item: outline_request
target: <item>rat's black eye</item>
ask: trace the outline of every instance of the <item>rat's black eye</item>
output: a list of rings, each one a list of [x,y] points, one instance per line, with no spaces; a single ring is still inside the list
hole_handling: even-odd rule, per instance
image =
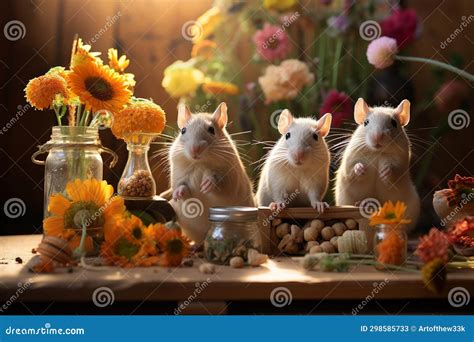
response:
[[[369,120],[367,118],[364,122],[364,126],[367,126],[369,124]]]
[[[290,132],[287,132],[285,136],[286,139],[288,140],[291,136]]]
[[[208,129],[208,131],[209,133],[214,135],[215,134],[215,130],[214,127],[210,126]]]
[[[317,141],[318,141],[318,137],[319,138],[317,133],[313,133],[313,135],[312,135],[314,140]]]
[[[181,130],[181,134],[185,134],[186,132],[186,127],[183,127]]]
[[[391,124],[395,129],[397,126],[397,121],[396,120],[392,118],[391,120]]]

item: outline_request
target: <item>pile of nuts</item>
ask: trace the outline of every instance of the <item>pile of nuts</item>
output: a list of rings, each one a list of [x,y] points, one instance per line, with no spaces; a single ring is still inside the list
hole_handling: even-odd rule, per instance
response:
[[[149,171],[145,170],[136,170],[132,176],[126,178],[122,178],[118,186],[118,190],[120,195],[130,197],[152,197],[155,193],[153,176]]]
[[[338,245],[337,240],[348,230],[358,230],[358,224],[356,220],[350,218],[341,220],[330,220],[324,221],[319,219],[315,219],[307,222],[303,227],[298,226],[300,225],[284,222],[280,219],[276,219],[272,221],[272,227],[276,230],[276,234],[279,240],[278,249],[282,252],[293,255],[310,253],[311,254],[324,252],[329,253],[333,253],[338,252]]]

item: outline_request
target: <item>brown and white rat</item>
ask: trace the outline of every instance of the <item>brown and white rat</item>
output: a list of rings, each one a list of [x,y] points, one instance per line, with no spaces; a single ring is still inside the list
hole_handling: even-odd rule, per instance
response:
[[[286,109],[281,112],[278,123],[278,130],[282,136],[277,142],[269,153],[263,166],[256,196],[259,206],[269,206],[274,210],[288,206],[294,207],[301,206],[310,206],[323,213],[328,204],[322,201],[328,186],[330,155],[328,148],[324,139],[329,132],[332,118],[331,114],[327,113],[318,120],[310,118],[294,118],[290,111]]]
[[[217,206],[255,206],[254,197],[251,183],[235,145],[226,129],[228,119],[226,103],[221,103],[213,114],[203,113],[192,114],[185,105],[180,105],[178,109],[178,117],[177,121],[180,132],[169,149],[170,179],[172,194],[171,204],[176,211],[178,220],[187,236],[199,244],[203,241],[209,228],[208,213],[210,207]]]
[[[366,199],[376,199],[382,204],[386,201],[403,201],[407,206],[407,215],[412,221],[409,228],[414,228],[419,215],[420,205],[419,197],[410,176],[409,170],[411,154],[410,142],[404,128],[410,120],[410,104],[409,100],[403,100],[397,108],[385,107],[369,107],[363,99],[359,98],[355,106],[354,115],[355,120],[358,125],[344,151],[340,166],[336,174],[335,193],[336,205],[355,205]]]

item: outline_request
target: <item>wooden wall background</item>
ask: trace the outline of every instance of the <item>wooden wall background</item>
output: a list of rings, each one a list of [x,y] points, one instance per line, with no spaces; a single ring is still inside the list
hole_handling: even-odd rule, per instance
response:
[[[212,0],[1,0],[0,5],[1,28],[10,20],[19,20],[24,23],[26,30],[25,38],[15,41],[8,41],[2,34],[0,41],[0,126],[5,125],[24,104],[23,90],[28,80],[47,71],[52,65],[68,65],[71,43],[76,32],[87,42],[110,22],[114,16],[120,16],[118,20],[101,34],[92,50],[106,53],[108,47],[115,47],[131,59],[129,70],[136,75],[137,84],[135,94],[141,97],[152,98],[163,107],[168,114],[168,122],[174,126],[176,115],[176,101],[169,98],[162,88],[161,83],[164,68],[177,59],[188,59],[192,44],[182,38],[181,27],[186,21],[194,19],[212,5]],[[42,167],[32,164],[29,158],[38,145],[44,143],[49,137],[53,119],[52,113],[28,110],[15,125],[0,137],[1,206],[8,199],[14,197],[20,198],[26,203],[26,215],[11,221],[2,214],[0,234],[12,234],[30,232],[40,232],[43,200],[43,191],[42,187],[43,171]],[[473,1],[453,0],[447,1],[413,0],[408,2],[423,20],[423,40],[418,40],[411,51],[413,55],[432,55],[442,41],[458,26],[462,16],[468,16],[473,13]],[[444,167],[443,178],[451,176],[456,171],[466,174],[465,160],[472,160],[472,131],[461,139],[454,132],[445,138],[445,146],[451,151],[452,157],[443,152],[435,157],[453,167]],[[474,71],[472,62],[474,37],[471,25],[464,35],[470,36],[470,42],[463,37],[458,38],[445,50],[439,51],[440,57],[447,58],[453,50],[463,56],[470,71]],[[115,186],[126,160],[124,144],[114,139],[109,132],[101,132],[104,145],[117,150],[120,155],[120,163],[112,170],[106,169],[104,177]],[[432,71],[425,67],[413,76],[416,88],[425,88]],[[426,126],[432,126],[438,118],[427,116]],[[166,186],[166,177],[158,180],[162,191]],[[246,51],[245,46],[238,53],[244,59]],[[463,160],[463,165],[456,165],[455,160]],[[467,171],[473,171],[472,164]]]

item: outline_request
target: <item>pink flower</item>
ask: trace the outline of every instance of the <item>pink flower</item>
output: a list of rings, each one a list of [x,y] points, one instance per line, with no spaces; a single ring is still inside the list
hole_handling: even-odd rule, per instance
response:
[[[352,117],[353,111],[353,106],[352,102],[350,98],[345,92],[339,92],[334,89],[329,91],[324,100],[319,112],[322,115],[326,113],[332,113],[332,122],[334,127],[340,127],[345,119]]]
[[[412,9],[398,9],[393,11],[391,15],[380,22],[380,24],[382,31],[382,35],[396,39],[398,46],[400,49],[412,42],[415,38],[418,21],[416,11]]]
[[[295,59],[289,59],[284,61],[279,65],[271,65],[267,67],[263,76],[259,77],[258,81],[261,88],[265,95],[266,103],[269,103],[281,100],[290,100],[296,97],[303,87],[314,82],[314,74],[310,72],[308,66],[304,63]]]
[[[260,56],[267,60],[271,62],[277,60],[284,59],[288,54],[291,48],[290,44],[289,39],[283,28],[266,23],[263,28],[263,29],[256,32],[253,37],[253,41]]]
[[[394,56],[398,51],[397,46],[397,42],[395,39],[384,36],[373,40],[369,45],[367,49],[367,56],[369,63],[376,67],[374,68],[383,69],[393,64],[394,60]]]

